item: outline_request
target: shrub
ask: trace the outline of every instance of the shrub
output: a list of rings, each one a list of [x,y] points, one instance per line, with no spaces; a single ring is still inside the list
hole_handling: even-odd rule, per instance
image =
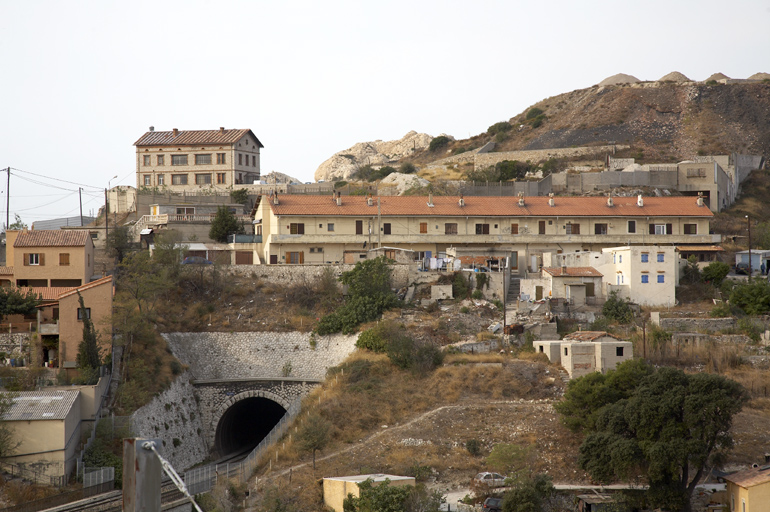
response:
[[[378,353],[383,353],[387,351],[389,341],[403,335],[404,326],[400,325],[393,321],[384,321],[378,323],[376,326],[361,333],[356,343],[356,348],[366,349]]]
[[[180,362],[175,360],[171,360],[170,367],[173,375],[179,375],[183,372],[183,368]]]
[[[531,120],[543,115],[543,110],[539,108],[535,107],[533,107],[527,112],[526,116],[526,120]]]
[[[481,290],[479,289],[477,289],[472,292],[472,298],[477,300],[482,299],[483,295]]]
[[[456,272],[452,283],[453,297],[457,299],[466,298],[468,297],[470,291],[470,287],[469,283],[467,279],[462,272]]]
[[[470,455],[477,457],[481,455],[481,444],[479,440],[474,438],[467,441],[465,446]]]
[[[414,164],[406,162],[406,163],[401,164],[399,168],[399,172],[405,174],[412,174],[416,172],[417,170],[416,166]]]
[[[633,312],[628,301],[618,297],[617,291],[612,291],[606,301],[602,309],[602,315],[608,319],[627,324],[633,320]]]
[[[499,122],[490,126],[486,132],[490,135],[495,135],[507,132],[513,128],[509,122]]]
[[[702,272],[703,281],[710,282],[715,286],[720,286],[730,271],[730,267],[727,263],[715,261],[705,267]]]
[[[449,144],[450,140],[447,136],[442,135],[432,139],[429,145],[429,151],[433,152],[445,147]]]
[[[230,197],[235,203],[244,204],[248,201],[248,190],[244,188],[238,189],[230,191]]]

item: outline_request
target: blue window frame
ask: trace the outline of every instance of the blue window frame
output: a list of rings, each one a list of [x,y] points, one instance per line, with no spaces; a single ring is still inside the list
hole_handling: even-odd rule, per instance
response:
[[[658,253],[657,256],[657,262],[664,262],[664,253]]]
[[[641,262],[643,263],[647,263],[649,260],[649,254],[645,253],[641,254]]]
[[[657,282],[660,283],[664,283],[664,276],[663,274],[659,274],[657,277]]]
[[[642,274],[641,278],[641,282],[644,283],[649,283],[649,276],[646,274]]]

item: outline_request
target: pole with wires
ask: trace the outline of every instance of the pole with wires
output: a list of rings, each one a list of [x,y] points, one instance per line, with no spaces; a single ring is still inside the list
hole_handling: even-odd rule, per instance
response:
[[[9,212],[10,190],[10,167],[7,167],[6,171],[7,171],[7,191],[6,197],[7,201],[6,216],[6,223],[5,227],[7,231],[10,224],[9,223]]]

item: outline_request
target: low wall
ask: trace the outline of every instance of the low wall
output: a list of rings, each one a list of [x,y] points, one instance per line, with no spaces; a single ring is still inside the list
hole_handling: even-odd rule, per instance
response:
[[[726,330],[735,329],[737,325],[737,320],[731,317],[729,318],[659,318],[659,325],[663,330],[693,332],[717,332]]]
[[[552,175],[552,186],[554,194],[566,192],[574,194],[579,194],[599,190],[606,190],[619,187],[650,187],[678,189],[678,172],[674,170],[651,170],[649,171],[632,171],[628,172],[614,171],[609,171],[578,173],[569,173],[563,172]]]
[[[229,273],[236,275],[252,276],[288,286],[301,283],[313,283],[321,277],[327,267],[333,269],[335,276],[339,277],[344,272],[354,269],[356,265],[350,264],[331,265],[321,264],[316,265],[304,264],[302,265],[238,265],[225,267]],[[392,264],[391,269],[391,284],[393,288],[402,288],[407,286],[416,279],[417,269],[417,264]]]
[[[525,161],[537,162],[547,160],[553,158],[567,158],[606,153],[613,153],[617,150],[629,149],[629,146],[623,145],[615,146],[602,146],[567,148],[558,148],[535,150],[483,153],[475,153],[475,169],[483,169],[494,165],[505,160],[512,161],[527,162]]]

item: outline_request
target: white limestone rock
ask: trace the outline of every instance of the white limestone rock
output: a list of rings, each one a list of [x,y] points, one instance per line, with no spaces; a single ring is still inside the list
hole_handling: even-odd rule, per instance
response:
[[[382,179],[381,183],[386,184],[395,184],[398,191],[398,195],[402,195],[407,190],[414,187],[421,187],[426,186],[431,182],[414,174],[406,174],[395,172]]]

